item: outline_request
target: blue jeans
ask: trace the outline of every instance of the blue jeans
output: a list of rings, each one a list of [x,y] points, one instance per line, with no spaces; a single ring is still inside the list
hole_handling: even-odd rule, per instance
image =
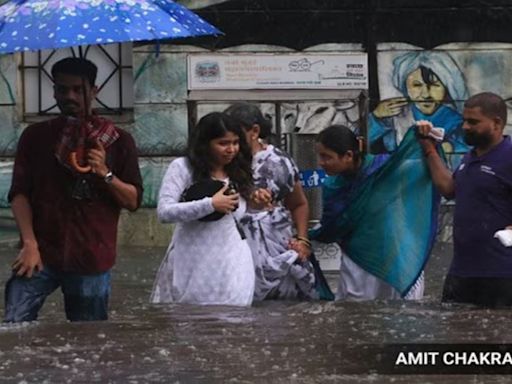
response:
[[[15,322],[32,321],[37,319],[38,313],[47,297],[60,286],[64,297],[65,310],[67,319],[71,321],[83,321],[108,320],[108,302],[111,289],[110,284],[111,277],[109,271],[103,273],[90,275],[82,275],[59,272],[45,266],[43,270],[34,274],[31,278],[19,277],[13,274],[6,284],[5,293],[5,309],[4,322]]]

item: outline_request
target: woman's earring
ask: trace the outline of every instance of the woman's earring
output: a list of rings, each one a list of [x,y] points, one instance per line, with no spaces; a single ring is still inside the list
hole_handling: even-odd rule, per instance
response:
[[[358,144],[358,148],[360,153],[366,152],[365,151],[365,140],[363,136],[358,136],[357,138]]]

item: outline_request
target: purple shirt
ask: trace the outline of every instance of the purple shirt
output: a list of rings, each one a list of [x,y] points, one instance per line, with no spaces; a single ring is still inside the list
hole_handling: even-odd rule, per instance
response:
[[[503,141],[489,152],[479,157],[472,150],[466,154],[454,174],[456,201],[454,220],[454,256],[449,273],[456,276],[465,277],[512,277],[512,247],[506,248],[494,237],[494,233],[512,224],[512,143],[509,136],[505,136]]]

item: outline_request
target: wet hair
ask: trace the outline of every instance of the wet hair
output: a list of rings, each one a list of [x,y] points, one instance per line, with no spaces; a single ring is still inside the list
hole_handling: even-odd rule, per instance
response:
[[[268,138],[271,134],[272,124],[270,120],[265,118],[262,113],[260,109],[256,105],[248,103],[235,103],[226,109],[224,112],[236,119],[237,119],[242,126],[246,130],[250,130],[254,124],[258,124],[260,127],[260,131],[259,138]]]
[[[479,107],[484,115],[490,118],[494,118],[497,117],[501,119],[503,126],[507,123],[507,107],[505,102],[499,95],[489,92],[484,92],[472,96],[465,101],[464,106],[466,108],[474,108]]]
[[[344,125],[333,125],[326,128],[319,133],[316,139],[316,141],[339,155],[343,155],[349,150],[353,152],[355,161],[364,156],[360,149],[360,142],[354,132]]]
[[[252,158],[251,151],[244,137],[244,133],[237,120],[222,112],[213,112],[206,115],[200,119],[190,136],[188,145],[187,156],[191,164],[193,171],[193,177],[195,181],[210,178],[211,167],[210,146],[210,142],[215,139],[223,137],[227,132],[231,132],[240,138],[239,143],[239,152],[232,162],[226,165],[225,169],[230,181],[234,183],[241,194],[247,197],[252,186],[252,170],[251,166]]]
[[[61,60],[57,62],[52,66],[51,73],[54,80],[57,74],[64,74],[78,76],[87,78],[88,82],[90,83],[91,87],[95,86],[96,79],[98,70],[96,65],[90,61],[84,58],[74,57],[69,57]]]

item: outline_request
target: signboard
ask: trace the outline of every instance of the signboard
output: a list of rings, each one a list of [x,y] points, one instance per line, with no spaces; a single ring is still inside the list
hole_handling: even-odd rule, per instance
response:
[[[303,188],[314,188],[321,187],[323,183],[326,176],[325,171],[321,169],[316,169],[312,170],[299,170],[299,179]]]
[[[275,89],[368,89],[367,57],[365,53],[346,53],[344,54],[264,54],[242,55],[221,55],[189,54],[188,59],[188,89],[193,90]]]

